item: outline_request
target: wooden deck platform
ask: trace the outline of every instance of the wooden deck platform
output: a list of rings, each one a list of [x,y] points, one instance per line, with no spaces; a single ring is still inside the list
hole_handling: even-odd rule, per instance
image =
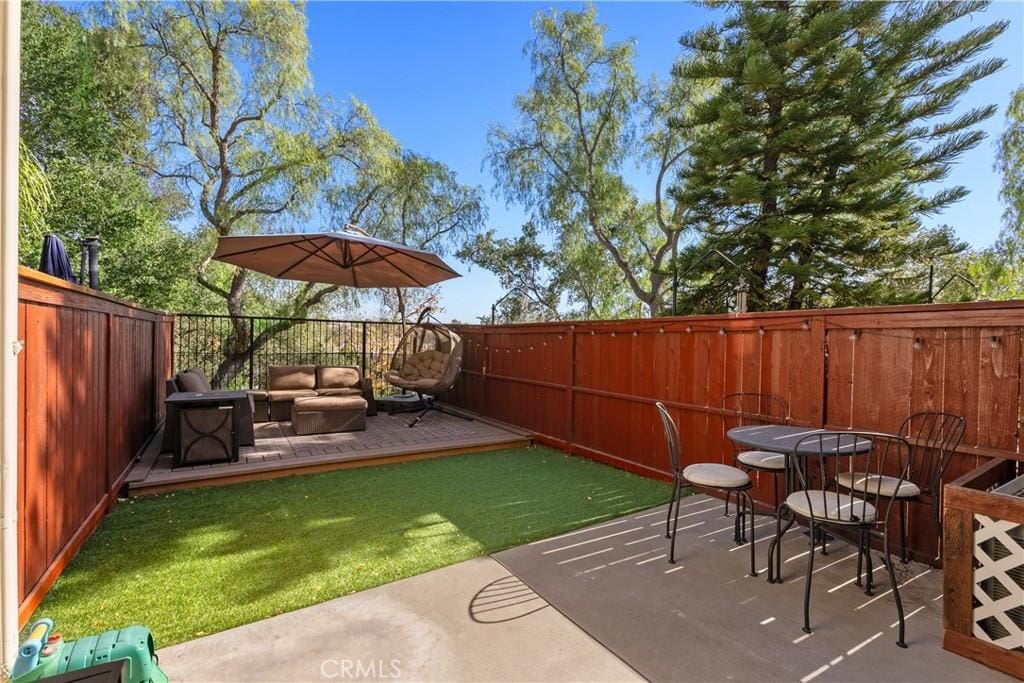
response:
[[[297,436],[286,421],[255,424],[256,446],[241,448],[239,462],[171,469],[171,455],[159,453],[160,437],[156,439],[126,479],[127,495],[136,496],[204,486],[222,485],[244,481],[273,478],[331,470],[525,446],[533,442],[530,434],[484,419],[467,420],[433,411],[414,428],[408,428],[410,414],[387,415],[382,413],[368,418],[366,431]]]

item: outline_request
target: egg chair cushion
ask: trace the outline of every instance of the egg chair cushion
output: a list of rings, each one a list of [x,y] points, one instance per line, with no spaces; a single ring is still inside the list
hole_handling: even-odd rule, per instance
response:
[[[448,361],[448,355],[442,352],[434,350],[428,350],[413,354],[406,359],[398,375],[408,381],[425,380],[436,381],[442,377]]]

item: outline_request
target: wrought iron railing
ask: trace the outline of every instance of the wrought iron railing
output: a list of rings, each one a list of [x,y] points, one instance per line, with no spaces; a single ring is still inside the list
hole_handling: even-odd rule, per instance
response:
[[[392,392],[384,378],[394,351],[398,346],[405,327],[399,322],[313,319],[247,316],[236,319],[222,315],[180,313],[176,315],[174,342],[175,370],[197,367],[203,370],[217,389],[266,388],[268,366],[309,364],[358,366],[373,381],[376,394]]]

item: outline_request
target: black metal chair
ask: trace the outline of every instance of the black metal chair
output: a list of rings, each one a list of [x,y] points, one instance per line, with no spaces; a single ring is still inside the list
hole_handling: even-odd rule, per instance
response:
[[[904,614],[891,558],[889,538],[889,518],[896,501],[896,493],[906,482],[912,459],[912,446],[901,436],[872,432],[831,432],[811,434],[798,442],[794,450],[794,472],[800,489],[787,496],[777,512],[776,534],[769,548],[769,582],[781,583],[781,537],[799,517],[808,521],[812,543],[806,570],[803,632],[811,634],[809,608],[814,556],[814,533],[823,528],[845,529],[858,532],[857,585],[862,585],[862,563],[866,562],[866,593],[871,596],[873,587],[871,541],[873,536],[881,536],[884,559],[894,594],[899,618],[898,646],[906,648]],[[858,491],[839,484],[838,478],[844,474],[864,478],[867,483]],[[787,516],[789,520],[783,529],[781,520]],[[871,444],[870,449],[864,448],[864,439]]]
[[[966,422],[964,418],[955,414],[939,412],[919,412],[905,418],[897,434],[909,442],[913,450],[912,467],[905,482],[897,488],[895,478],[890,476],[883,476],[879,482],[854,473],[841,473],[837,478],[841,485],[862,492],[880,484],[884,492],[894,491],[899,510],[901,562],[908,562],[906,539],[906,511],[911,501],[931,506],[939,540],[938,556],[942,555],[941,493],[942,489],[942,477],[965,432]]]
[[[717,463],[699,463],[682,468],[680,440],[678,429],[663,403],[657,402],[656,406],[662,421],[674,479],[674,486],[666,520],[666,538],[671,539],[669,558],[670,563],[675,564],[675,548],[682,488],[688,484],[693,486],[737,494],[737,506],[739,511],[734,520],[734,540],[738,546],[746,541],[746,508],[750,511],[751,576],[757,576],[755,553],[754,508],[747,491],[752,485],[749,476],[739,468]]]
[[[721,401],[724,430],[726,434],[731,428],[757,425],[780,424],[789,424],[789,406],[783,399],[771,394],[748,392],[726,394]],[[785,474],[785,455],[777,452],[749,450],[734,444],[734,464],[747,472],[755,471],[770,474],[773,478],[773,511],[779,508],[779,476]],[[728,515],[729,495],[726,499],[726,515]]]

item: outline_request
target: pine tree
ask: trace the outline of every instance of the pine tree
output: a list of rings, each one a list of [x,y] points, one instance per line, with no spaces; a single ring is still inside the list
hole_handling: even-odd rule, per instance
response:
[[[725,21],[681,38],[687,56],[677,67],[675,77],[708,84],[714,93],[675,123],[696,133],[691,159],[672,191],[700,238],[679,256],[681,273],[711,248],[722,251],[748,272],[751,310],[891,302],[906,298],[916,287],[904,282],[907,263],[918,262],[925,273],[929,262],[963,249],[949,230],[924,230],[922,220],[966,196],[962,186],[933,188],[947,177],[952,162],[984,138],[976,125],[993,114],[996,106],[980,106],[951,117],[952,108],[973,83],[1000,69],[1004,60],[982,57],[986,48],[1006,27],[1005,23],[982,24],[949,41],[939,37],[945,27],[963,17],[986,9],[986,1],[949,3],[797,2],[729,3]],[[736,284],[736,273],[722,269],[720,260],[706,259],[687,277],[691,306],[722,300]]]

